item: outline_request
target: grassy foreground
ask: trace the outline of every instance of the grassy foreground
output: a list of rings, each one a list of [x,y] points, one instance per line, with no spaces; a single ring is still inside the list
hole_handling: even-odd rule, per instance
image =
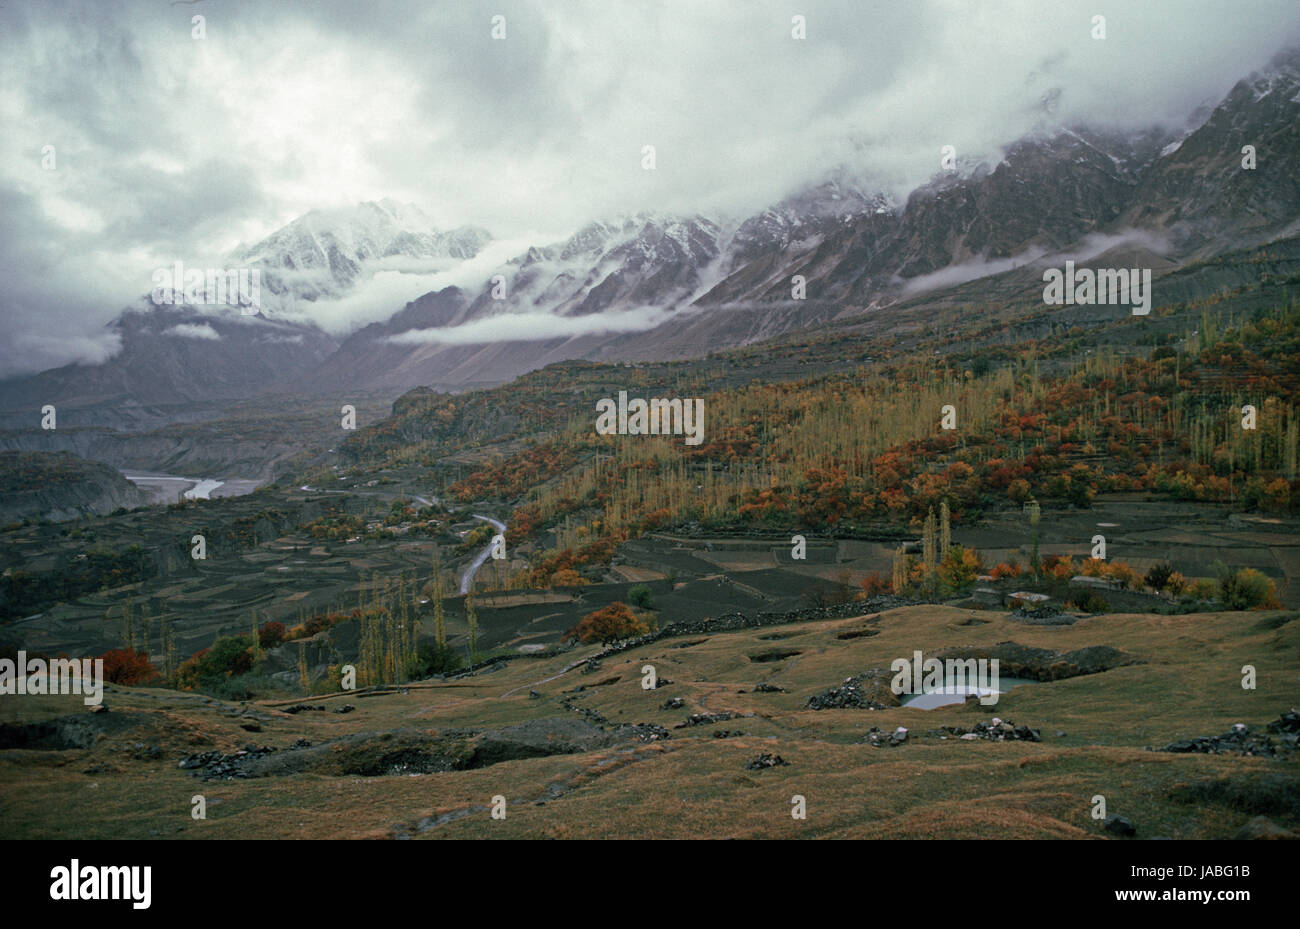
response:
[[[402,692],[305,699],[327,709],[285,713],[283,704],[236,704],[166,690],[106,688],[107,714],[91,714],[78,697],[7,697],[0,705],[10,747],[41,723],[75,714],[90,723],[85,748],[34,741],[0,750],[0,811],[7,837],[86,838],[668,838],[1109,838],[1092,815],[1094,795],[1137,826],[1137,838],[1229,838],[1259,814],[1283,830],[1300,831],[1300,766],[1294,753],[1281,758],[1165,753],[1146,750],[1186,738],[1221,734],[1240,721],[1257,731],[1300,702],[1300,623],[1293,612],[1213,613],[1188,616],[1105,615],[1061,627],[1027,626],[1002,613],[918,605],[855,618],[668,639],[602,659],[597,669],[570,665],[599,651],[591,646],[551,658],[523,658],[459,680],[410,685]],[[1011,690],[993,707],[808,710],[808,697],[920,649],[927,655],[951,646],[987,646],[1005,642],[1063,652],[1095,645],[1113,646],[1138,663]],[[662,725],[671,737],[645,742],[598,733],[608,744],[571,753],[512,758],[465,770],[412,773],[384,754],[384,744],[402,745],[549,719],[577,725],[585,709],[608,732],[624,722]],[[209,751],[235,752],[249,743],[287,749],[299,738],[328,747],[293,772],[208,782],[177,766],[182,756]],[[1040,730],[1042,742],[941,739],[940,726],[970,727],[995,716]],[[909,740],[892,748],[866,742],[868,729],[892,730],[907,727]],[[371,752],[391,773],[355,774],[357,752]],[[690,714],[726,712],[739,717],[677,729]],[[645,691],[640,670],[648,663],[673,683]],[[785,765],[751,771],[746,764],[766,752],[783,757]],[[791,797],[806,797],[807,819],[791,818]],[[1256,690],[1241,687],[1243,664],[1257,669]],[[206,799],[207,819],[191,819],[193,796]],[[508,800],[505,819],[490,816],[495,794]],[[785,692],[754,692],[761,681]],[[673,697],[684,698],[682,708],[662,708]],[[758,662],[775,651],[798,653]]]

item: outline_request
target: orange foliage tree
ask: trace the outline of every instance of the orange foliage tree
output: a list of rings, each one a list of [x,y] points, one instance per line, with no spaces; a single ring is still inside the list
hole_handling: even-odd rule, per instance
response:
[[[104,679],[112,683],[128,685],[135,685],[161,681],[161,677],[150,661],[148,654],[130,649],[116,649],[106,652],[102,657],[104,664]]]
[[[638,617],[626,604],[616,601],[601,609],[588,614],[566,634],[566,638],[576,638],[581,642],[609,642],[645,634],[650,631],[648,624]]]

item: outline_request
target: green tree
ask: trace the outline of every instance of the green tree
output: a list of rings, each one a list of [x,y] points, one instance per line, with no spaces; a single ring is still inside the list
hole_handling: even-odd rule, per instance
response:
[[[421,678],[457,670],[464,665],[463,657],[452,648],[443,644],[425,642],[419,645],[410,667],[411,676]]]
[[[1233,610],[1246,610],[1276,604],[1275,584],[1267,576],[1252,568],[1244,568],[1234,571],[1221,564],[1216,566],[1219,577],[1219,597],[1224,605]]]
[[[628,599],[630,604],[635,607],[643,609],[653,609],[654,598],[650,587],[645,584],[639,584],[632,587],[628,590]]]

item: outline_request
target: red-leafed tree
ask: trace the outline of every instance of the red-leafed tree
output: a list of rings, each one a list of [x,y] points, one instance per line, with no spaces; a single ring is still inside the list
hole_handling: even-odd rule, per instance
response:
[[[565,635],[569,638],[576,638],[581,642],[609,642],[645,634],[650,631],[649,626],[634,613],[629,606],[621,602],[614,602],[603,608],[587,615]]]
[[[116,649],[106,652],[102,657],[104,664],[104,680],[116,684],[133,685],[160,682],[161,676],[151,663],[147,654],[130,649]]]

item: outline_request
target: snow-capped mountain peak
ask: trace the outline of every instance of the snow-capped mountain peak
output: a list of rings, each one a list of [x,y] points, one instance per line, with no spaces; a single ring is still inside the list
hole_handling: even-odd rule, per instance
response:
[[[492,238],[481,228],[469,226],[441,232],[417,206],[386,198],[353,206],[311,210],[259,242],[236,252],[232,262],[261,269],[263,291],[275,297],[268,306],[272,313],[289,309],[293,303],[340,296],[365,276],[382,269],[431,272],[444,269],[455,262],[474,257]]]

